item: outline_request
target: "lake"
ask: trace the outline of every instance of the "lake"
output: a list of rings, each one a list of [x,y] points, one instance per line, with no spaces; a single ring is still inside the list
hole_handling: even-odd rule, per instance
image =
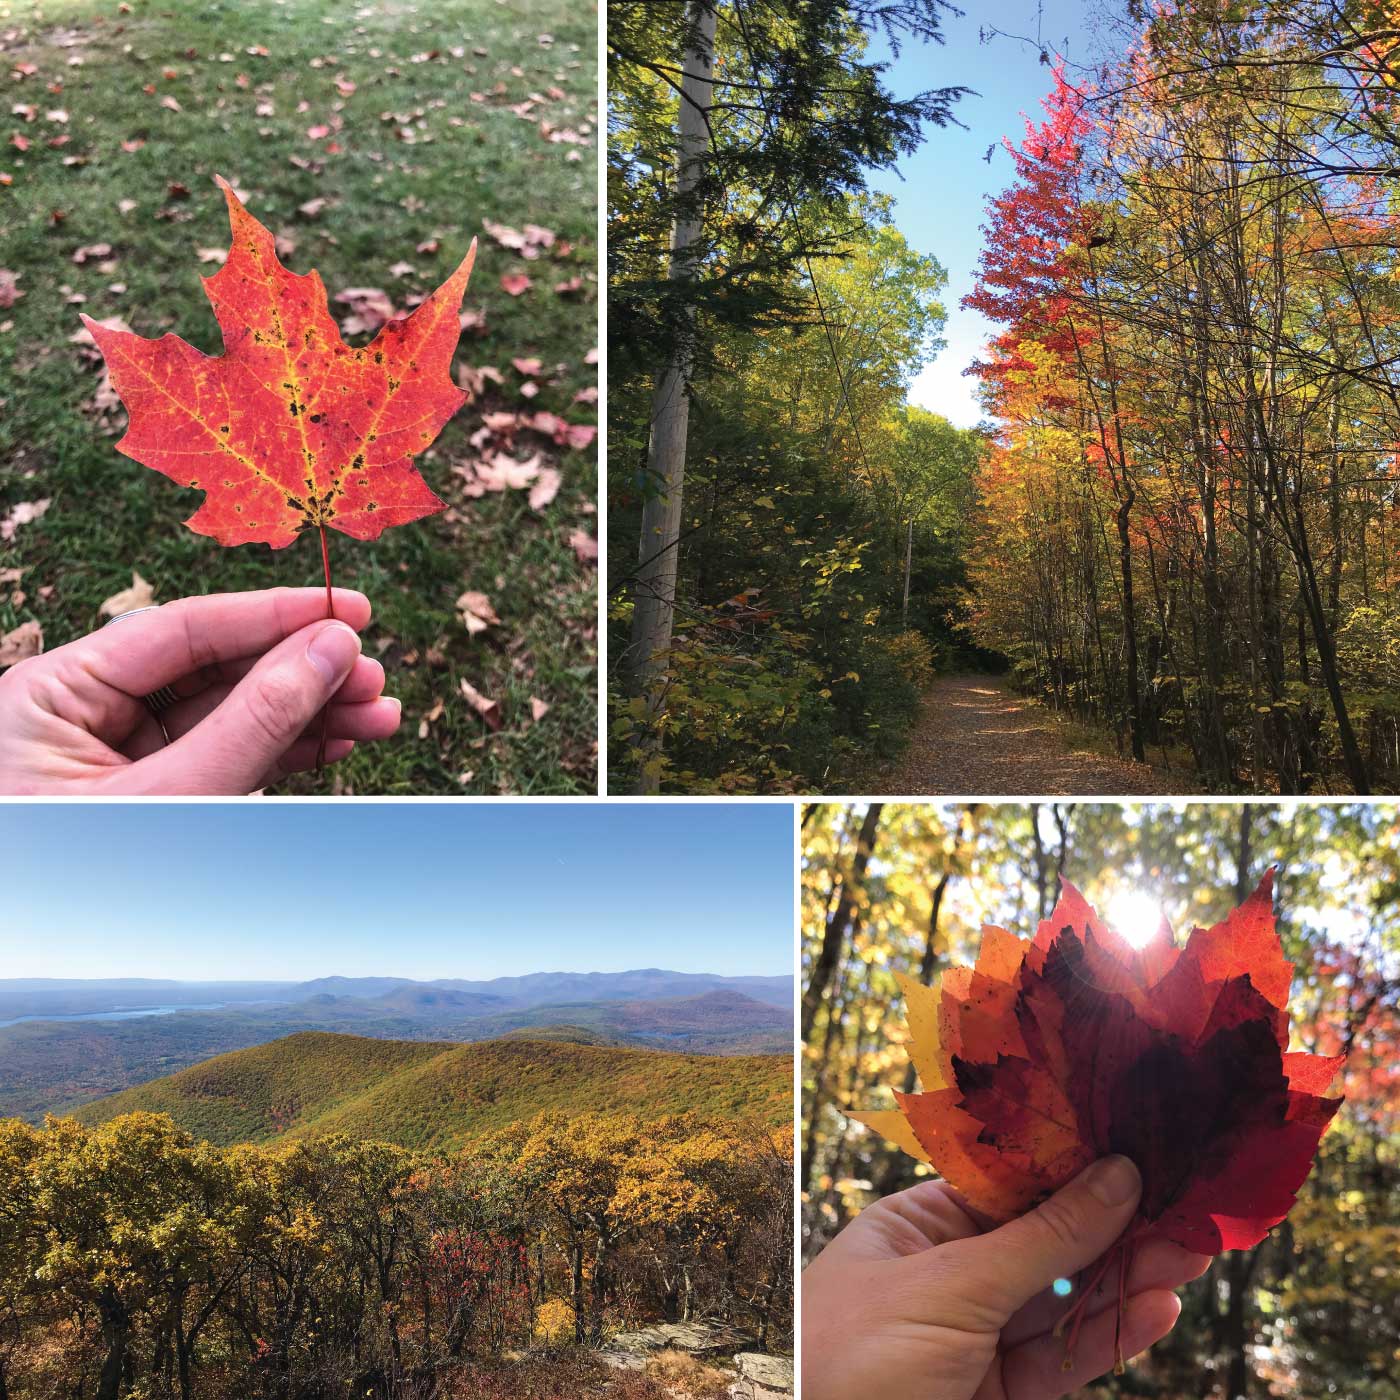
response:
[[[112,1010],[84,1013],[58,1014],[33,1014],[0,1021],[0,1028],[33,1021],[55,1021],[64,1022],[125,1019],[172,1014],[184,1010],[206,1010],[223,1009],[228,1003],[200,1003],[196,1004],[183,1004],[126,1010]]]

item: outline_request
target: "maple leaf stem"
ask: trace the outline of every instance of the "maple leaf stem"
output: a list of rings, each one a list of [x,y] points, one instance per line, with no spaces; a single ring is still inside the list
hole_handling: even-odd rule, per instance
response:
[[[1139,1225],[1119,1239],[1115,1245],[1097,1262],[1087,1284],[1082,1284],[1077,1300],[1060,1318],[1052,1330],[1052,1336],[1062,1336],[1068,1326],[1062,1370],[1072,1370],[1074,1353],[1081,1326],[1087,1315],[1087,1305],[1104,1283],[1107,1275],[1116,1260],[1118,1267],[1114,1344],[1114,1373],[1123,1375],[1126,1369],[1121,1350],[1121,1324],[1126,1301],[1126,1281],[1135,1249],[1136,1239],[1143,1227]],[[1088,1273],[1086,1269],[1080,1274],[1081,1282]]]
[[[1114,1336],[1114,1374],[1122,1376],[1125,1372],[1125,1365],[1121,1348],[1121,1328],[1125,1303],[1126,1279],[1133,1247],[1132,1237],[1128,1237],[1120,1241],[1118,1281]]]
[[[318,525],[326,591],[327,617],[333,619],[334,613],[331,569],[327,533],[323,523]],[[324,765],[328,735],[329,701],[322,711],[316,763],[316,771],[320,772]]]

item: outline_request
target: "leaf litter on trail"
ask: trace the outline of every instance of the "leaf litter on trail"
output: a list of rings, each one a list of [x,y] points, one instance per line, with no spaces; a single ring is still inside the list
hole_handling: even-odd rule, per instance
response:
[[[1122,1238],[1086,1276],[1061,1324],[1071,1356],[1087,1300],[1114,1265],[1121,1284],[1141,1243],[1159,1237],[1203,1255],[1254,1247],[1285,1217],[1310,1170],[1319,1140],[1342,1100],[1323,1096],[1344,1059],[1288,1051],[1291,971],[1274,928],[1271,870],[1251,896],[1222,923],[1194,930],[1180,947],[1165,924],[1140,948],[1103,923],[1069,883],[1032,941],[988,925],[975,966],[949,968],[930,987],[898,972],[921,1093],[895,1093],[898,1109],[849,1114],[937,1170],[975,1211],[1001,1222],[1037,1204],[1103,1155],[1120,1152],[1136,1162],[1144,1184],[1138,1212]]]

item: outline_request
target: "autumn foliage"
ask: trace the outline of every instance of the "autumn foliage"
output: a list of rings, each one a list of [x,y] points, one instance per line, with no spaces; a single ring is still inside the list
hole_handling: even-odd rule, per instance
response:
[[[626,1326],[709,1315],[776,1347],[789,1335],[792,1297],[790,1148],[786,1133],[683,1115],[648,1124],[622,1114],[543,1115],[485,1136],[461,1153],[422,1153],[342,1135],[279,1147],[215,1147],[180,1130],[164,1114],[132,1113],[95,1129],[52,1118],[43,1129],[0,1119],[0,1395],[19,1400],[81,1395],[99,1400],[249,1400],[253,1397],[490,1396],[527,1393],[492,1379],[505,1369],[501,1354],[544,1341],[563,1348]]]
[[[247,211],[228,182],[219,177],[230,215],[231,247],[226,263],[203,283],[223,334],[224,354],[209,357],[173,334],[151,340],[83,318],[106,360],[114,387],[128,410],[130,425],[117,450],[190,488],[204,490],[206,501],[186,525],[227,545],[257,542],[285,548],[308,526],[337,529],[359,540],[374,540],[389,526],[410,522],[445,508],[412,463],[467,399],[449,374],[459,335],[458,313],[475,257],[475,241],[453,275],[405,319],[390,320],[366,348],[347,347],[330,313],[319,274],[292,275],[278,259],[273,234]]]

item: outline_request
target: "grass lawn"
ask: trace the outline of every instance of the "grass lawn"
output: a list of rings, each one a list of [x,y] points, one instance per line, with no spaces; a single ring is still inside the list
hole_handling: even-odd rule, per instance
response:
[[[256,217],[295,244],[282,258],[294,272],[321,271],[337,320],[350,312],[334,298],[346,287],[382,288],[398,308],[444,281],[475,234],[482,243],[464,308],[485,318],[462,336],[457,367],[498,370],[417,464],[449,510],[366,543],[331,535],[336,584],[363,589],[376,607],[365,650],[383,661],[405,721],[395,740],[366,746],[325,775],[302,775],[279,791],[380,794],[596,791],[596,568],[580,555],[596,532],[595,446],[570,446],[527,428],[507,442],[471,442],[487,413],[552,413],[576,426],[596,423],[596,26],[592,0],[434,0],[343,5],[324,0],[46,0],[0,3],[0,86],[6,95],[0,177],[0,266],[16,274],[22,297],[0,312],[0,521],[19,503],[49,499],[49,509],[0,546],[0,568],[23,568],[19,582],[0,585],[0,634],[37,620],[49,649],[99,625],[102,601],[130,584],[133,569],[154,586],[156,599],[321,580],[315,533],[276,553],[261,544],[227,549],[182,527],[203,498],[114,451],[126,415],[93,409],[100,371],[71,340],[80,310],[152,337],[171,330],[210,354],[222,341],[199,282],[228,244],[227,216],[213,174],[230,179]],[[500,449],[561,471],[559,493],[536,512],[523,488],[467,493],[471,461]],[[551,230],[557,242],[531,261],[487,232],[483,222]],[[487,594],[500,621],[472,637],[453,604],[468,589]],[[459,689],[463,681],[500,704],[501,729],[492,733]],[[521,272],[533,285],[512,297],[500,280]],[[511,361],[541,360],[529,379]],[[111,252],[73,256],[100,243]]]

